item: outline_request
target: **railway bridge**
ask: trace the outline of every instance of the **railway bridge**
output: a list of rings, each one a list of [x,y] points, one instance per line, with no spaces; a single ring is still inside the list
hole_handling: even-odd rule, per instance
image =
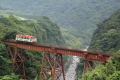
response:
[[[72,49],[60,47],[51,46],[36,44],[31,44],[21,43],[10,41],[4,41],[5,44],[7,49],[7,54],[9,54],[11,56],[13,64],[12,62],[12,66],[14,72],[15,71],[19,72],[20,76],[26,80],[26,75],[24,66],[23,51],[25,49],[27,50],[38,51],[42,52],[42,65],[40,75],[40,80],[48,80],[48,78],[51,78],[51,80],[60,80],[60,76],[62,75],[63,76],[63,80],[65,80],[64,67],[63,60],[63,56],[61,55],[66,55],[77,56],[84,59],[84,74],[86,71],[86,66],[91,67],[90,63],[88,62],[92,60],[95,61],[104,62],[104,63],[109,59],[110,55],[105,54],[101,52],[97,52],[87,51]]]

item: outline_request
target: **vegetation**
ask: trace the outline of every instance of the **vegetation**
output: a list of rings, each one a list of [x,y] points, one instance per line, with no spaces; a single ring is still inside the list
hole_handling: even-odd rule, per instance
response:
[[[9,8],[13,10],[14,11],[8,10],[4,11],[9,14],[15,14],[23,17],[23,16],[28,18],[35,19],[39,19],[39,16],[48,16],[56,23],[64,28],[68,30],[68,34],[70,34],[71,35],[70,38],[71,39],[74,37],[76,39],[75,42],[71,42],[73,43],[77,42],[79,40],[76,38],[81,37],[79,38],[82,44],[87,45],[89,44],[93,31],[96,27],[96,23],[97,24],[101,21],[102,21],[107,18],[115,11],[120,8],[120,1],[118,0],[58,0],[60,1],[54,0],[35,0],[37,1],[31,0],[11,0],[0,0],[1,6],[1,7],[5,8]],[[64,29],[62,32],[66,35],[67,33],[64,32]],[[0,13],[4,13],[3,9]],[[72,35],[73,37],[71,37]]]
[[[81,37],[76,37],[71,34],[70,31],[64,28],[61,28],[61,31],[66,43],[66,46],[68,46],[72,48],[74,48],[79,47],[79,48],[83,46],[82,39]]]
[[[92,71],[88,71],[86,74],[82,75],[82,79],[79,73],[78,78],[78,80],[120,80],[120,61],[119,63],[120,57],[120,50],[119,52],[120,48],[120,10],[119,10],[108,19],[99,24],[98,23],[98,27],[95,31],[93,35],[89,49],[94,49],[105,51],[110,51],[116,54],[113,55],[115,56],[112,56],[110,60],[104,65],[100,64],[97,64],[94,70]],[[79,66],[81,66],[84,64],[79,64]]]
[[[6,17],[1,16],[0,21],[0,39],[5,39],[9,37],[9,39],[13,38],[14,36],[8,36],[12,34],[26,34],[33,35],[37,36],[40,43],[45,44],[45,43],[50,44],[55,44],[57,45],[64,44],[64,40],[62,36],[63,34],[66,41],[67,45],[71,46],[76,46],[81,47],[81,45],[89,45],[90,39],[92,35],[93,31],[96,27],[96,24],[102,20],[103,22],[98,25],[98,27],[94,33],[90,44],[90,48],[88,49],[93,49],[98,50],[107,51],[109,50],[115,52],[119,50],[120,26],[120,11],[119,11],[110,18],[108,19],[107,18],[115,11],[120,8],[120,0],[58,0],[60,1],[55,0],[49,1],[51,0],[35,0],[37,1],[31,0],[4,0],[0,0],[0,3],[2,7],[0,7],[0,14],[5,14]],[[119,66],[118,62],[119,60],[119,51],[116,55],[118,56],[117,59],[114,55],[111,59],[105,66],[101,65],[99,65],[91,72],[89,72],[84,75],[83,76],[82,80],[115,80],[119,79],[120,70],[118,69],[117,65]],[[37,53],[38,52],[25,51],[25,53],[30,53],[29,54],[25,54],[25,67],[27,67],[27,78],[30,79],[36,78],[40,71],[39,70],[41,57],[38,57],[42,55]],[[12,76],[11,73],[10,64],[11,66],[11,61],[4,55],[5,53],[5,46],[1,42],[0,47],[1,51],[0,52],[1,61],[0,59],[1,64],[5,64],[1,66],[0,65],[1,77],[3,79],[4,75],[8,75]],[[57,25],[50,21],[49,18],[45,17],[39,17],[42,16],[48,16],[55,22],[62,27],[62,35],[60,31]],[[82,71],[78,71],[78,79],[80,80]],[[14,14],[20,16],[19,18],[14,16],[9,16],[6,14]],[[81,66],[83,66],[83,64],[79,64],[79,70],[81,70]],[[25,18],[26,19],[22,19],[23,15]],[[33,20],[27,20],[26,18],[31,19]],[[37,21],[36,21],[32,19],[37,19]],[[103,21],[106,18],[107,20]],[[9,8],[11,9],[6,9]],[[40,20],[38,19],[41,18]]]
[[[18,79],[20,78],[16,75],[12,73],[13,74],[7,75],[0,77],[0,80],[24,80],[22,79]]]
[[[98,23],[98,27],[95,31],[93,35],[93,37],[91,41],[90,47],[88,48],[92,49],[106,51],[116,51],[120,49],[120,10],[118,11],[108,19],[99,24]]]
[[[60,31],[59,27],[55,24],[47,17],[43,17],[38,20],[39,21],[31,20],[21,19],[21,17],[14,16],[10,15],[12,16],[0,16],[0,40],[14,40],[15,38],[15,34],[20,34],[33,35],[37,37],[40,42],[38,43],[45,44],[52,44],[57,45],[64,44],[65,42]],[[26,50],[23,51],[24,55],[25,66],[27,78],[29,80],[37,79],[40,72],[41,62],[41,55],[43,55],[39,52],[35,52]],[[5,46],[1,41],[0,46],[0,65],[1,63],[0,70],[0,80],[19,80],[17,76],[15,74],[11,74],[12,72],[12,68],[11,68],[12,63],[11,59],[6,56],[6,50]],[[28,54],[25,54],[26,53]]]
[[[113,55],[110,60],[107,62],[105,66],[103,65],[98,65],[92,72],[88,72],[82,76],[82,79],[77,79],[80,80],[120,80],[120,62],[119,64],[120,56],[120,51],[118,51],[115,55],[114,53],[114,57]]]

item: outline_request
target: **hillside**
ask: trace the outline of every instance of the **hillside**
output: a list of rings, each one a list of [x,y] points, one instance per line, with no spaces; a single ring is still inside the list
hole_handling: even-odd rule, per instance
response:
[[[77,38],[78,37],[83,38],[79,40],[81,41],[85,44],[88,45],[89,42],[94,29],[96,28],[96,24],[103,20],[107,18],[114,12],[118,9],[120,8],[120,1],[118,0],[58,0],[60,1],[56,0],[22,0],[0,0],[0,5],[4,8],[8,8],[21,11],[28,14],[30,13],[35,16],[47,16],[51,18],[52,20],[53,21],[59,25],[64,27],[64,28],[68,29],[69,34],[70,34]],[[86,40],[85,42],[83,41]]]
[[[120,57],[120,51],[117,52],[113,55],[115,56],[112,56],[108,62],[104,65],[100,64],[96,66],[98,67],[94,67],[96,68],[94,69],[93,70],[86,73],[82,76],[82,79],[80,78],[77,79],[80,80],[120,80],[120,61],[119,63]]]
[[[59,27],[55,24],[47,17],[39,18],[41,19],[37,21],[33,20],[35,21],[31,20],[21,20],[21,18],[19,17],[16,18],[15,16],[8,16],[9,18],[1,16],[0,19],[1,19],[0,22],[0,27],[2,31],[1,30],[2,35],[5,29],[6,30],[6,34],[4,33],[5,34],[1,36],[0,35],[0,39],[4,37],[4,35],[5,35],[9,33],[9,31],[12,32],[12,31],[16,31],[16,33],[26,34],[30,35],[34,35],[37,36],[39,42],[40,40],[40,43],[43,43],[56,44],[56,45],[64,43],[64,41],[61,34]]]
[[[82,79],[81,77],[81,73],[82,72],[78,71],[79,72],[78,76],[78,80],[120,80],[120,61],[119,63],[120,57],[120,10],[119,10],[115,13],[109,18],[100,23],[95,31],[92,38],[89,49],[96,50],[109,51],[115,54],[113,56],[112,55],[109,61],[104,65],[100,64],[97,63],[95,69],[91,70],[93,71],[88,71],[87,73],[82,75]],[[83,64],[81,63],[79,63],[79,67],[83,66]]]
[[[40,18],[41,19],[37,21],[33,20],[27,20],[20,17],[14,16],[10,15],[12,16],[6,15],[8,16],[0,16],[0,40],[14,40],[15,37],[13,36],[16,34],[20,34],[33,35],[37,36],[38,40],[42,44],[52,44],[56,45],[65,44],[65,42],[60,31],[59,26],[58,26],[51,21],[48,17],[44,17]],[[23,51],[24,55],[25,67],[26,70],[27,80],[32,80],[36,77],[37,79],[39,74],[40,73],[41,61],[41,56],[42,56],[40,52],[36,52],[25,50]],[[12,72],[12,66],[11,58],[9,58],[6,54],[6,50],[5,46],[1,41],[0,44],[0,75],[0,80],[21,80],[13,73]],[[36,28],[38,29],[35,29]]]
[[[93,35],[90,46],[90,49],[95,49],[105,51],[116,51],[120,49],[120,10],[118,11],[109,18],[101,23],[99,24],[98,25],[98,26]]]

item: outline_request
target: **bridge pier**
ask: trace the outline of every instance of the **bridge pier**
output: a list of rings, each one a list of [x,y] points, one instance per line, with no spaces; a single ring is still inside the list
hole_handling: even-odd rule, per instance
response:
[[[25,49],[35,51],[40,51],[44,52],[43,55],[42,62],[42,66],[40,74],[40,80],[48,80],[48,78],[51,78],[51,80],[60,80],[61,73],[63,76],[63,80],[65,80],[64,68],[62,55],[65,55],[78,56],[84,59],[85,60],[84,65],[84,71],[83,71],[85,74],[86,70],[87,64],[89,68],[90,66],[89,60],[92,61],[97,61],[105,63],[108,59],[109,61],[109,57],[113,55],[104,54],[103,52],[87,51],[78,50],[66,48],[57,47],[42,45],[33,44],[35,45],[30,44],[20,43],[9,41],[4,41],[5,44],[7,48],[7,54],[11,56],[13,61],[13,71],[18,74],[18,72],[21,74],[24,79],[25,80],[26,77],[25,72],[24,66],[24,62],[22,54],[22,49]]]
[[[43,52],[42,63],[42,65],[40,75],[40,80],[48,80],[50,78],[52,80],[60,80],[60,76],[62,75],[63,76],[63,80],[65,80],[64,67],[63,61],[62,54],[52,54]]]
[[[18,74],[19,74],[20,77],[24,78],[24,80],[26,80],[26,76],[25,72],[24,63],[23,54],[22,56],[23,53],[22,52],[23,50],[19,48],[8,46],[7,47],[7,55],[10,55],[12,59],[12,68],[13,72],[14,72]]]
[[[83,74],[86,73],[86,69],[87,67],[91,70],[89,71],[92,71],[92,67],[89,61],[88,60],[84,60],[84,67]]]

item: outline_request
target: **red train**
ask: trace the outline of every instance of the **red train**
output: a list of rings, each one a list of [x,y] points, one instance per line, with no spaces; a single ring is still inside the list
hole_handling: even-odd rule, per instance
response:
[[[36,43],[37,42],[37,38],[34,36],[24,35],[18,34],[20,35],[16,35],[16,41],[20,41],[27,42]]]

